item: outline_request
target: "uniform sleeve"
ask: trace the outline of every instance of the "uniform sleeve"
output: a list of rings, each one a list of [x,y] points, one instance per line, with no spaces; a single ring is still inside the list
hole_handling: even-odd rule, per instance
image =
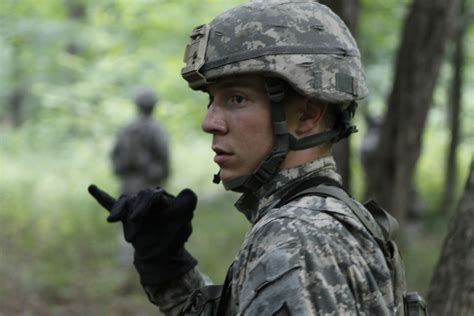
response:
[[[195,268],[190,271],[180,278],[173,281],[166,288],[156,288],[152,286],[144,286],[144,289],[150,301],[159,307],[161,312],[168,316],[180,315],[189,298],[190,298],[194,291],[210,283],[209,278],[201,273]]]
[[[257,260],[253,262],[252,267],[248,272],[241,289],[240,308],[242,315],[314,315],[304,278],[305,268],[300,259],[300,250],[295,240],[291,240],[275,247],[272,247],[262,253]]]
[[[338,221],[322,213],[316,225],[293,218],[278,219],[266,225],[259,234],[255,258],[251,260],[242,289],[241,306],[243,315],[390,315],[382,296],[382,291],[378,287],[377,280],[351,236]]]

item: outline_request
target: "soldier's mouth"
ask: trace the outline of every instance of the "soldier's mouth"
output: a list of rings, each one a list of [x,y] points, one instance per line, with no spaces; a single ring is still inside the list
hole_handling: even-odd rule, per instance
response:
[[[223,164],[230,159],[233,154],[230,152],[222,149],[222,148],[215,146],[214,145],[212,149],[215,153],[214,160],[219,165]]]

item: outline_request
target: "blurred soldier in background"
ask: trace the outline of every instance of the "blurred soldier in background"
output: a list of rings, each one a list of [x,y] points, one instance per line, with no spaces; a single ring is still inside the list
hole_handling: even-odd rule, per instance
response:
[[[118,137],[111,154],[114,172],[121,180],[121,194],[133,194],[144,188],[159,186],[163,185],[169,174],[169,159],[168,136],[164,128],[157,122],[153,120],[152,115],[155,106],[158,100],[155,92],[148,88],[142,88],[136,94],[134,99],[138,112],[138,117],[125,126],[119,133]]]
[[[145,87],[141,87],[136,93],[134,97],[134,102],[138,111],[138,116],[125,126],[119,133],[115,144],[111,153],[111,158],[115,174],[120,178],[121,184],[121,194],[132,195],[143,189],[152,187],[163,186],[169,174],[169,153],[168,136],[166,130],[156,121],[151,117],[158,100],[156,93],[152,89]],[[121,266],[126,267],[130,267],[133,259],[133,249],[129,244],[124,241],[120,228],[119,239],[119,248],[118,259]]]

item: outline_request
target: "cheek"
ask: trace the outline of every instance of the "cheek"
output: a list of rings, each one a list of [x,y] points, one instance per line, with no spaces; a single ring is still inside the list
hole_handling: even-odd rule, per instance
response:
[[[245,136],[244,144],[247,148],[247,151],[252,158],[258,162],[262,160],[269,154],[272,149],[273,145],[273,136],[272,129],[270,123],[270,119],[268,116],[268,120],[263,119],[258,121],[253,122],[249,124],[244,128],[242,130],[248,131]]]

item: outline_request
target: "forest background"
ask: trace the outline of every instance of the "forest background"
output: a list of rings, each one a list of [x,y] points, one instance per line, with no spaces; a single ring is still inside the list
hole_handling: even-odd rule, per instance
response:
[[[116,259],[117,245],[116,228],[106,223],[104,212],[87,193],[87,186],[92,182],[111,192],[118,193],[119,184],[112,172],[109,157],[112,144],[119,128],[136,114],[130,99],[136,88],[143,84],[154,87],[160,95],[160,103],[154,116],[168,128],[171,139],[172,174],[167,184],[168,191],[175,194],[184,187],[193,188],[200,198],[193,223],[194,231],[187,248],[200,260],[200,269],[220,283],[250,225],[232,206],[238,196],[210,183],[216,167],[212,162],[209,137],[200,131],[200,124],[206,109],[207,95],[189,89],[180,74],[185,46],[192,28],[207,22],[219,12],[246,1],[240,0],[137,0],[133,1],[5,0],[0,2],[0,315],[82,315],[89,314],[112,315],[151,315],[157,311],[147,300],[139,286],[123,291],[130,279],[139,284],[134,272],[120,269]],[[415,181],[426,206],[422,224],[416,226],[401,246],[406,263],[409,287],[426,293],[445,238],[452,213],[439,209],[444,189],[445,168],[450,135],[448,105],[452,68],[449,61],[453,46],[448,44],[423,136],[422,152],[416,168]],[[404,20],[411,1],[362,0],[358,27],[358,40],[366,68],[371,97],[361,103],[359,109],[375,115],[384,113],[394,74],[393,70]],[[460,196],[473,152],[474,110],[474,73],[474,29],[469,25],[464,40],[465,56],[460,127],[460,143],[457,149],[457,180],[455,184],[455,200]],[[351,161],[353,194],[362,199],[367,183],[357,155],[366,125],[360,114],[355,117],[359,130],[351,144],[354,157]]]

